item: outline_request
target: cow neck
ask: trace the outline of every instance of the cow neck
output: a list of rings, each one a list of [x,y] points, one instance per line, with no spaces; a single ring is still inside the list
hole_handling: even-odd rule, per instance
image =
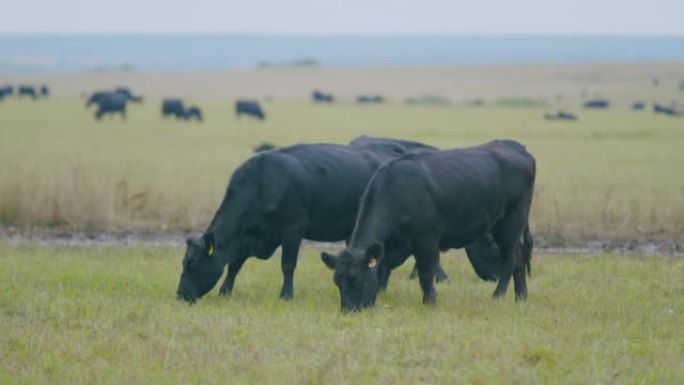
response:
[[[359,216],[349,244],[349,248],[354,249],[365,250],[372,245],[376,243],[385,243],[392,231],[390,224],[392,221],[382,213],[374,213],[374,215]]]

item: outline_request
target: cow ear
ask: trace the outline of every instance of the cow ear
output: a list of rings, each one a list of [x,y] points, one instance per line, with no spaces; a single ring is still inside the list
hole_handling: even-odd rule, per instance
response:
[[[379,243],[375,243],[368,248],[365,253],[365,261],[369,268],[373,268],[377,266],[378,261],[382,258],[384,250],[383,244]]]
[[[202,236],[202,238],[203,242],[209,256],[213,256],[215,249],[215,241],[213,233],[207,233]]]
[[[333,270],[335,270],[337,257],[331,254],[329,254],[325,252],[321,252],[321,258],[327,267]]]

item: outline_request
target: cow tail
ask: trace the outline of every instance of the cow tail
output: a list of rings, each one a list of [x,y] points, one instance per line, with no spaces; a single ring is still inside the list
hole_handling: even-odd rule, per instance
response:
[[[525,226],[521,239],[521,250],[522,262],[524,263],[528,276],[531,276],[531,264],[533,244],[533,239],[529,228],[529,224]]]

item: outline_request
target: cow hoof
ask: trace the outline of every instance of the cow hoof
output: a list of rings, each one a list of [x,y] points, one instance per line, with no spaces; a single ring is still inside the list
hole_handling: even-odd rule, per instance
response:
[[[423,304],[426,305],[431,306],[435,306],[436,304],[436,295],[431,295],[433,296],[425,296],[423,299]]]
[[[293,294],[291,293],[281,293],[279,297],[282,300],[287,301],[292,300],[293,296]]]

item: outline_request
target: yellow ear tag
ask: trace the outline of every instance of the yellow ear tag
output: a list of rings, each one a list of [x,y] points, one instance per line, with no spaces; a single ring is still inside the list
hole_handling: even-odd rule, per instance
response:
[[[208,255],[211,256],[213,255],[214,251],[214,247],[213,242],[209,247],[208,251]]]
[[[371,268],[375,267],[377,265],[377,261],[376,258],[371,258],[369,262],[368,263],[368,267]]]

